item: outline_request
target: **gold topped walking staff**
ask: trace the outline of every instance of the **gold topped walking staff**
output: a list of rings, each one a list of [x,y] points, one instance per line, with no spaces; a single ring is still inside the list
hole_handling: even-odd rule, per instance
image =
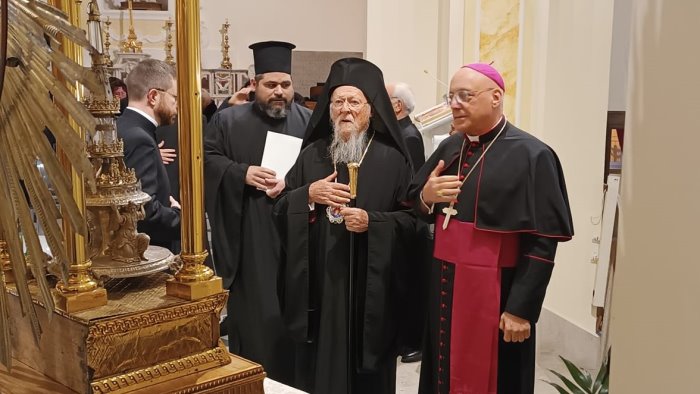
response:
[[[348,163],[347,167],[349,174],[349,185],[350,189],[351,199],[355,199],[357,194],[357,183],[358,173],[360,165],[357,163]]]

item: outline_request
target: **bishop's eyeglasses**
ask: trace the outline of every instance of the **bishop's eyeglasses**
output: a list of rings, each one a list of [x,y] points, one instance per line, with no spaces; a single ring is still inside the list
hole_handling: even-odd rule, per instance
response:
[[[475,98],[482,93],[489,91],[495,90],[497,88],[490,88],[474,92],[467,90],[459,90],[455,92],[451,92],[445,96],[445,102],[449,107],[455,99],[458,104],[466,104],[470,102]]]
[[[345,99],[341,98],[337,98],[331,102],[331,107],[336,110],[342,109],[346,103],[349,109],[354,112],[358,111],[367,103],[355,98],[349,98]]]

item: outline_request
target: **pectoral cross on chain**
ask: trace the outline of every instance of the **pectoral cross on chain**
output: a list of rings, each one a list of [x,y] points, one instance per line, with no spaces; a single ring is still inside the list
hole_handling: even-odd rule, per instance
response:
[[[444,229],[445,231],[449,223],[451,217],[457,214],[458,212],[454,207],[454,202],[451,202],[449,206],[450,207],[444,207],[442,211],[446,216],[442,226],[443,231]]]

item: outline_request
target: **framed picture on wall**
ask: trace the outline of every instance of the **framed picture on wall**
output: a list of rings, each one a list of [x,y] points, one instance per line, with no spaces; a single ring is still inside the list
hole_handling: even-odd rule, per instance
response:
[[[134,11],[169,11],[170,5],[168,0],[132,0],[132,6]],[[98,4],[102,7],[99,8],[104,11],[109,10],[129,10],[129,2],[126,0],[102,0],[103,4]]]
[[[175,5],[175,0],[133,0],[132,4],[133,8],[133,17],[135,21],[142,20],[167,20],[174,17]],[[127,22],[127,29],[129,20],[128,7],[128,1],[124,0],[96,0],[102,16],[102,21],[108,17],[115,21],[119,20]],[[117,24],[112,27],[117,27]]]
[[[168,11],[169,5],[167,0],[133,0],[132,3],[133,10],[138,11]],[[111,2],[115,8],[122,10],[128,9],[128,1],[120,0],[119,2],[113,1]]]

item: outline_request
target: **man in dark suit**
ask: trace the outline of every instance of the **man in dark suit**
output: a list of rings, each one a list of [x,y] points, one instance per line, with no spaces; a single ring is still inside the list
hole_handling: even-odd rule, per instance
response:
[[[129,74],[126,80],[129,93],[129,104],[117,121],[117,134],[124,142],[124,156],[126,165],[134,169],[144,192],[151,196],[151,200],[144,205],[145,218],[138,223],[138,230],[149,235],[151,239],[151,244],[169,248],[173,248],[173,241],[180,240],[180,205],[172,196],[167,173],[158,148],[155,131],[157,126],[171,124],[175,121],[177,110],[177,84],[175,78],[175,70],[165,62],[153,59],[146,59],[138,64]]]

